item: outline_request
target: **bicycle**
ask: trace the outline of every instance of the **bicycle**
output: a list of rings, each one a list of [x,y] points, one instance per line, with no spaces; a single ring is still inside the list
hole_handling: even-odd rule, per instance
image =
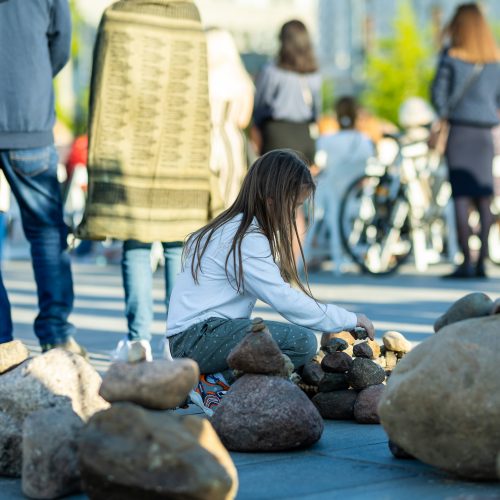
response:
[[[365,173],[351,184],[344,195],[341,203],[339,220],[342,242],[349,255],[365,272],[380,275],[393,273],[408,258],[413,250],[417,270],[424,271],[430,263],[439,261],[443,252],[453,255],[456,251],[454,235],[454,221],[449,202],[451,189],[446,179],[446,169],[439,158],[429,152],[426,142],[421,139],[415,140],[408,136],[390,135],[388,139],[395,141],[397,148],[395,160],[386,165],[376,162],[369,164]],[[452,234],[447,234],[451,228]]]

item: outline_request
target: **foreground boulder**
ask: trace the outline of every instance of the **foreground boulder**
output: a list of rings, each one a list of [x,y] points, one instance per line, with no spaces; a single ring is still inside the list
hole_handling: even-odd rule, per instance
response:
[[[21,475],[22,452],[21,445],[22,428],[25,418],[36,410],[54,407],[72,409],[81,419],[86,420],[97,411],[109,406],[98,394],[101,378],[94,368],[80,356],[61,349],[53,349],[42,355],[34,357],[0,377],[0,475],[4,475],[17,477]]]
[[[133,402],[145,407],[153,409],[170,409],[175,408],[185,401],[188,394],[198,382],[199,376],[198,364],[189,358],[172,360],[157,360],[150,362],[126,363],[120,362],[112,364],[104,377],[99,393],[107,402]]]
[[[15,367],[25,361],[29,356],[29,352],[27,348],[21,341],[17,340],[14,340],[0,344],[0,375],[7,371]]]
[[[237,380],[222,400],[211,421],[225,446],[231,451],[277,451],[305,447],[313,444],[320,439],[324,426],[323,421],[317,409],[300,389],[289,381],[282,378],[263,375],[246,374]]]
[[[435,321],[434,327],[434,331],[437,332],[442,328],[450,324],[472,318],[485,316],[491,314],[493,307],[493,302],[490,297],[483,293],[479,292],[474,292],[463,297],[451,305],[447,311]]]
[[[80,444],[80,463],[84,490],[93,500],[166,499],[221,500],[234,498],[237,490],[237,473],[231,459],[208,421],[194,416],[180,416],[170,412],[151,411],[130,403],[115,403],[111,408],[92,417],[82,433]]]
[[[500,317],[496,315],[471,319],[451,324],[412,350],[397,366],[389,379],[379,406],[380,420],[390,438],[409,454],[424,462],[460,476],[473,479],[496,479],[496,460],[500,445],[500,393],[499,389],[500,373],[499,351],[500,333]]]
[[[52,408],[40,410],[32,413],[25,419],[23,429],[22,488],[23,493],[30,498],[45,499],[56,498],[80,491],[80,474],[78,462],[77,445],[79,434],[84,425],[82,420],[72,409],[68,408]]]

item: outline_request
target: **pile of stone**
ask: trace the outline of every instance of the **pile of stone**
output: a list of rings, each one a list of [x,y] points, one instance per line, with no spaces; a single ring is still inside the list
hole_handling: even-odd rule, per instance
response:
[[[25,346],[19,340],[0,345],[0,475],[14,477],[22,476],[22,489],[24,494],[32,498],[54,498],[80,491],[80,478],[77,453],[77,442],[85,421],[95,413],[110,406],[98,394],[101,378],[91,365],[80,356],[61,349],[55,349],[31,359]]]
[[[120,362],[113,364],[105,375],[100,390],[100,395],[111,404],[110,408],[93,416],[82,431],[79,443],[79,453],[83,489],[92,499],[121,500],[144,498],[180,498],[221,500],[234,498],[237,491],[237,472],[231,459],[208,420],[192,415],[181,415],[170,410],[182,404],[199,379],[198,365],[189,359],[145,361],[138,353],[134,363]]]
[[[254,320],[250,332],[230,353],[227,359],[228,365],[240,375],[222,400],[211,420],[214,427],[226,447],[234,451],[279,451],[310,446],[320,439],[324,427],[323,420],[315,407],[304,393],[293,383],[289,380],[293,367],[289,358],[283,354],[260,318]]]
[[[412,348],[412,344],[399,332],[389,331],[382,336],[383,346],[369,339],[365,331],[360,328],[352,332],[345,331],[323,335],[321,342],[321,352],[316,358],[304,366],[301,376],[301,386],[311,398],[324,419],[355,420],[359,423],[368,424],[379,423],[377,406],[385,387],[385,381],[397,364]]]
[[[466,478],[475,479],[497,479],[500,466],[500,422],[500,303],[481,293],[472,293],[455,302],[435,323],[436,334],[413,349],[395,369],[389,379],[379,406],[380,420],[389,437],[391,450],[397,458],[414,457],[426,463]]]

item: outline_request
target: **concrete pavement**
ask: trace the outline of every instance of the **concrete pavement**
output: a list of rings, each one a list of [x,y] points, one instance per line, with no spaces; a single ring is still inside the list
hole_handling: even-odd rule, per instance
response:
[[[473,483],[460,481],[416,461],[395,460],[387,449],[387,438],[380,425],[361,425],[349,422],[328,421],[322,439],[313,447],[304,451],[282,453],[252,454],[232,453],[240,479],[239,499],[395,499],[500,499],[500,483]],[[399,330],[414,342],[419,342],[432,335],[432,323],[455,300],[472,291],[483,291],[496,298],[500,295],[500,267],[489,267],[492,278],[486,281],[442,281],[437,276],[448,271],[450,266],[434,266],[424,275],[418,275],[410,264],[391,277],[375,277],[350,274],[337,278],[325,272],[311,276],[312,289],[319,300],[333,302],[356,312],[365,312],[374,322],[378,336],[388,329]],[[78,329],[77,339],[90,351],[92,362],[98,370],[104,371],[108,364],[108,353],[125,334],[126,324],[123,315],[123,296],[119,266],[100,267],[88,264],[74,264],[75,309],[72,319]],[[35,352],[39,350],[32,330],[32,323],[36,313],[36,298],[31,269],[27,261],[10,261],[3,264],[3,274],[12,305],[17,338],[22,340]],[[155,313],[153,348],[159,353],[159,342],[165,330],[162,275],[158,271],[154,284]],[[22,498],[19,480],[0,479],[0,500]],[[280,319],[264,304],[257,304],[255,314],[268,319]]]

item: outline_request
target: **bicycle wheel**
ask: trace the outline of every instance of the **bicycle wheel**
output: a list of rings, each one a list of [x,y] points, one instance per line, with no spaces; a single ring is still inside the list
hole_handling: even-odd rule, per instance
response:
[[[342,241],[346,250],[355,262],[365,271],[372,274],[381,275],[393,273],[411,253],[411,243],[409,227],[410,205],[402,193],[398,193],[395,199],[390,199],[390,179],[386,177],[364,175],[353,182],[344,194],[341,204],[339,222]]]

